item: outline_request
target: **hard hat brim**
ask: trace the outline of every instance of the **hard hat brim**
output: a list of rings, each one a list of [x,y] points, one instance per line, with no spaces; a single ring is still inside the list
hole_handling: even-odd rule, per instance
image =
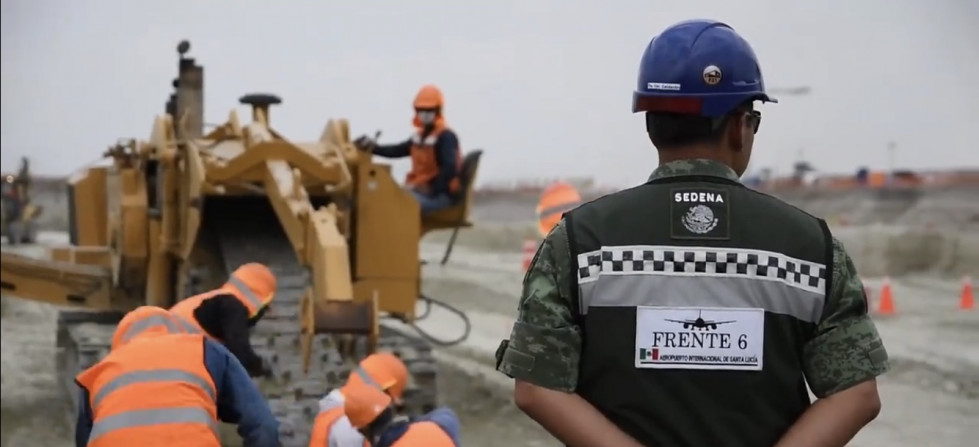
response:
[[[709,117],[721,117],[729,113],[737,106],[748,101],[756,101],[778,103],[778,100],[763,92],[712,94],[684,95],[678,94],[671,95],[667,94],[652,94],[636,91],[633,96],[633,113],[646,112],[672,113],[690,115],[697,115]]]

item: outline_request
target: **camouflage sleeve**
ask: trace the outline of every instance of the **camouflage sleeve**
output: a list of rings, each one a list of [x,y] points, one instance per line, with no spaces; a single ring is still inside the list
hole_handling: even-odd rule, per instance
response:
[[[542,242],[524,278],[522,294],[518,306],[518,315],[511,332],[509,342],[504,344],[498,358],[498,370],[508,376],[550,389],[572,392],[576,389],[581,345],[581,332],[571,311],[570,275],[571,271],[570,252],[562,220]]]
[[[851,259],[840,242],[833,237],[833,283],[827,298],[828,302],[821,319],[816,328],[813,339],[806,344],[803,355],[803,370],[810,387],[817,397],[823,398],[883,374],[889,367],[887,353],[874,323],[868,314],[867,300],[862,282]]]

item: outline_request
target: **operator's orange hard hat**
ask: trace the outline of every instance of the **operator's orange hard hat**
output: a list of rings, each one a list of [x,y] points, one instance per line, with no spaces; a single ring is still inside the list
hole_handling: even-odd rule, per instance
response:
[[[352,426],[357,429],[361,429],[369,425],[391,405],[392,401],[391,397],[380,389],[376,387],[360,383],[356,383],[345,386],[341,390],[344,396],[344,411]]]
[[[564,213],[578,207],[581,203],[581,198],[579,192],[571,185],[567,183],[558,181],[549,186],[542,194],[540,201],[536,209],[536,213],[538,218],[538,228],[540,236],[545,237],[561,219]]]
[[[273,272],[265,265],[253,262],[241,265],[232,274],[224,287],[239,298],[249,310],[249,317],[253,317],[263,308],[269,305],[275,296],[277,281]]]
[[[429,84],[422,87],[417,93],[413,103],[414,108],[419,109],[428,109],[441,108],[444,104],[444,100],[442,92],[437,86]]]
[[[408,380],[408,371],[404,362],[391,352],[377,352],[364,358],[350,375],[346,384],[351,385],[372,385],[388,393],[396,403],[400,403]]]

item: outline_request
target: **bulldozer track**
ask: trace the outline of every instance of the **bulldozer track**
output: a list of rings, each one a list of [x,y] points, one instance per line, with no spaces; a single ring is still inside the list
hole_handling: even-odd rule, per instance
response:
[[[300,301],[310,280],[308,271],[299,264],[294,251],[273,212],[236,216],[234,211],[217,218],[226,221],[218,223],[217,241],[228,273],[246,262],[264,262],[277,275],[278,289],[272,306],[252,330],[251,341],[256,353],[270,361],[274,377],[260,380],[260,386],[279,421],[283,446],[308,446],[309,432],[318,410],[318,400],[328,391],[343,384],[358,360],[366,355],[366,338],[358,337],[354,358],[343,358],[337,348],[337,336],[315,335],[313,342],[313,354],[310,360],[309,374],[303,375],[300,345]],[[394,351],[404,359],[414,380],[413,386],[406,393],[405,399],[409,412],[427,411],[435,405],[435,361],[429,346],[420,340],[391,330],[385,330],[379,342],[379,349]]]
[[[263,262],[277,275],[278,288],[275,300],[263,317],[252,329],[251,342],[257,354],[267,359],[271,363],[272,377],[256,380],[280,425],[280,438],[282,447],[304,447],[308,445],[310,431],[318,409],[318,401],[330,390],[342,385],[358,361],[367,354],[366,337],[315,335],[308,374],[303,374],[300,341],[299,311],[301,298],[309,282],[309,271],[300,265],[293,249],[273,213],[237,212],[222,208],[222,217],[209,216],[209,225],[216,240],[216,247],[220,252],[226,274],[246,262]],[[73,425],[79,390],[73,380],[77,373],[95,364],[108,353],[113,332],[122,314],[113,312],[62,312],[58,319],[57,360],[60,381],[69,399],[69,419]],[[377,349],[396,353],[405,361],[411,377],[404,396],[405,412],[418,414],[432,410],[437,404],[436,376],[437,364],[429,344],[416,336],[383,327]],[[343,358],[338,348],[337,337],[354,337],[354,356]]]

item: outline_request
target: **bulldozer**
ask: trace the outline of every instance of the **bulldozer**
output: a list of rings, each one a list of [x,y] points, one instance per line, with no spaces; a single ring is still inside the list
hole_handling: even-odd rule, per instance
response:
[[[236,267],[247,262],[264,262],[278,277],[278,289],[272,306],[252,330],[251,341],[257,353],[270,361],[273,376],[256,380],[279,420],[283,446],[306,446],[319,398],[331,388],[341,386],[360,358],[376,350],[393,351],[405,361],[411,376],[404,397],[406,412],[418,414],[436,407],[436,363],[432,354],[433,342],[421,333],[404,332],[380,325],[381,318],[395,318],[411,324],[421,318],[415,304],[429,299],[421,294],[420,238],[427,232],[470,227],[469,213],[480,150],[466,153],[460,175],[464,188],[453,207],[423,216],[415,199],[393,179],[390,165],[375,162],[371,153],[352,144],[347,120],[329,119],[318,141],[291,142],[271,126],[270,108],[283,100],[272,94],[247,94],[239,102],[251,108],[251,123],[242,123],[233,108],[226,122],[205,131],[203,66],[187,56],[189,41],[180,42],[178,72],[164,114],[154,119],[149,140],[124,139],[115,143],[104,153],[105,164],[85,168],[68,180],[69,244],[50,248],[50,259],[43,260],[2,252],[2,294],[76,308],[60,311],[56,336],[58,377],[71,409],[77,408],[76,374],[100,360],[108,352],[112,332],[124,313],[144,304],[168,308],[181,299],[219,287]],[[452,247],[450,242],[442,259],[445,263]]]
[[[20,167],[16,175],[12,174],[4,175],[2,186],[2,201],[0,201],[0,232],[10,245],[35,243],[37,239],[37,220],[44,208],[32,202],[30,196],[31,179],[29,161],[26,157],[22,157]]]

